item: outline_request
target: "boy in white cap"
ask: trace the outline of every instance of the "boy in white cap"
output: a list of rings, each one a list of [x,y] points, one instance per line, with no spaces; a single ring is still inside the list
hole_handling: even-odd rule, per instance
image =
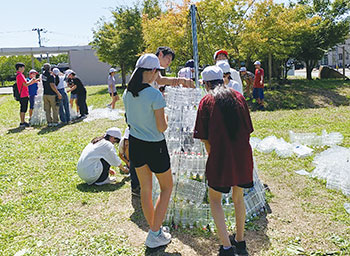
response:
[[[68,96],[65,89],[65,78],[64,74],[60,72],[59,68],[54,68],[52,71],[54,75],[55,83],[56,87],[57,85],[57,90],[59,91],[62,96],[62,98],[59,102],[59,115],[60,119],[63,124],[68,124],[70,121],[70,112],[69,105]]]
[[[29,94],[29,114],[30,120],[33,114],[34,105],[35,101],[35,96],[37,95],[38,87],[38,83],[33,83],[28,86]],[[30,80],[35,79],[36,79],[36,75],[38,75],[38,73],[35,69],[31,69],[29,72],[29,77],[27,78],[27,82],[30,82]]]
[[[261,65],[260,61],[255,61],[254,66],[255,64],[255,77],[253,87],[253,98],[256,99],[259,106],[259,109],[264,110],[264,71],[261,67]]]
[[[246,84],[246,88],[245,92],[247,97],[251,97],[252,93],[252,90],[254,82],[255,76],[252,72],[248,71],[247,71],[246,67],[241,67],[240,70],[240,74],[242,81],[244,81]]]
[[[237,91],[243,95],[243,90],[240,84],[236,81],[232,79],[231,74],[231,69],[229,65],[226,61],[222,60],[219,61],[215,64],[222,69],[224,76],[223,75],[224,85]]]
[[[228,62],[228,52],[224,50],[220,49],[221,50],[216,51],[213,56],[215,63],[219,61],[224,61]],[[239,85],[242,89],[243,87],[243,85],[240,77],[239,72],[234,69],[230,68],[231,76],[234,81],[238,82]]]
[[[112,178],[108,175],[115,172],[109,167],[113,166],[117,166],[121,169],[124,169],[118,156],[115,148],[113,144],[119,143],[121,139],[121,133],[120,129],[116,127],[112,127],[107,130],[105,135],[95,138],[86,146],[82,152],[78,162],[77,168],[77,172],[80,178],[85,181],[89,185],[93,184],[98,185],[111,184],[115,182],[115,177]]]
[[[158,57],[153,54],[144,54],[138,60],[134,71],[129,81],[127,88],[123,94],[123,98],[127,122],[130,128],[129,141],[129,151],[130,161],[134,164],[139,181],[140,181],[142,210],[149,226],[149,231],[145,243],[147,247],[154,248],[166,245],[171,242],[171,235],[161,226],[165,217],[173,187],[173,183],[170,165],[170,159],[165,139],[163,132],[167,129],[167,119],[165,115],[164,110],[166,103],[160,91],[150,85],[159,77],[160,63]],[[153,205],[152,194],[152,181],[153,173],[154,173],[160,185],[160,195],[156,203]]]
[[[218,66],[209,66],[203,70],[202,77],[208,94],[204,96],[199,105],[194,132],[194,138],[201,139],[208,153],[208,158],[205,173],[209,188],[208,192],[212,216],[213,216],[221,244],[219,251],[219,256],[227,256],[244,255],[248,255],[244,238],[243,239],[246,213],[243,194],[243,188],[248,188],[253,187],[253,164],[252,151],[249,141],[253,129],[248,107],[242,94],[223,85],[223,72]],[[236,235],[230,237],[228,233],[225,221],[225,215],[222,206],[222,193],[229,193],[232,189],[232,197],[235,209],[236,225]]]
[[[113,109],[115,108],[115,104],[119,99],[119,97],[117,93],[116,84],[115,75],[117,70],[113,68],[110,68],[109,73],[108,80],[107,78],[108,87],[108,91],[112,99],[111,103],[108,104],[107,107],[111,107]]]

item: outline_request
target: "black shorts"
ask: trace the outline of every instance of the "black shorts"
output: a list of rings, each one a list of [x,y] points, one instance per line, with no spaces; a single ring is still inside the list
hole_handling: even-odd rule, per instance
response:
[[[218,192],[225,193],[226,193],[226,194],[230,192],[231,187],[214,187],[209,185],[209,187]],[[254,183],[252,182],[250,183],[241,185],[237,185],[238,187],[245,188],[250,188],[254,186]]]
[[[118,96],[117,92],[114,92],[114,96]],[[108,93],[110,94],[111,97],[112,95],[112,93]]]
[[[29,97],[22,97],[24,98],[20,98],[20,112],[25,113],[27,112],[28,108]]]
[[[135,168],[143,167],[146,163],[148,165],[152,172],[157,173],[163,173],[170,169],[170,159],[166,143],[166,141],[164,140],[157,142],[150,142],[141,140],[129,135],[129,153],[130,161],[134,164]]]

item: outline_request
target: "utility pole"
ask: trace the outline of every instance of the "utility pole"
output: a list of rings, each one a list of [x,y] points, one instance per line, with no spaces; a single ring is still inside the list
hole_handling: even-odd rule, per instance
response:
[[[41,28],[33,28],[32,31],[36,31],[38,35],[38,39],[39,47],[42,47],[41,40],[41,34],[40,34],[41,32],[45,33],[47,31],[43,31],[45,30]],[[40,54],[40,61],[42,61],[42,54]]]
[[[194,62],[195,74],[195,82],[197,89],[199,86],[199,80],[198,82],[199,76],[199,69],[198,60],[199,62],[198,54],[198,50],[197,33],[196,14],[197,9],[196,8],[195,4],[192,4],[190,8],[191,19],[192,31],[192,35],[193,53]]]
[[[346,79],[345,72],[345,45],[343,45],[342,50],[342,58],[343,56],[342,60],[343,72],[343,79],[345,80]]]

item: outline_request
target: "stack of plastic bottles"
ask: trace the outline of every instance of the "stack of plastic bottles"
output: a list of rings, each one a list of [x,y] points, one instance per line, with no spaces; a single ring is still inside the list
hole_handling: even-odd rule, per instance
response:
[[[185,228],[205,228],[214,229],[214,222],[210,210],[210,206],[208,200],[208,190],[205,178],[205,168],[207,159],[207,155],[203,144],[197,139],[193,139],[193,132],[199,103],[205,92],[200,89],[175,88],[167,87],[165,93],[165,97],[167,104],[165,111],[168,116],[168,128],[165,135],[171,160],[171,166],[174,184],[171,198],[165,220],[165,224]],[[255,216],[264,210],[265,204],[265,193],[264,188],[258,178],[256,170],[254,168],[254,188],[244,190],[244,198],[246,206],[247,218]],[[223,206],[226,218],[229,225],[235,223],[234,216],[234,207],[230,194],[223,194]],[[159,185],[154,176],[153,181],[153,197],[154,203],[160,192]]]
[[[43,86],[42,82],[38,82],[38,89],[36,97],[35,95],[34,105],[33,114],[30,120],[30,125],[35,126],[44,125],[47,123],[46,118],[46,117],[43,105]]]

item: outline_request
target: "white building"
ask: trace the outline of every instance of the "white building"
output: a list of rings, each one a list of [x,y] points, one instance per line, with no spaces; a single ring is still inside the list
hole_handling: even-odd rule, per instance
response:
[[[110,65],[102,62],[98,60],[95,49],[94,51],[91,46],[87,45],[88,46],[75,46],[53,47],[36,47],[14,48],[0,48],[0,56],[27,55],[31,55],[34,62],[34,55],[43,54],[52,54],[67,53],[69,56],[69,67],[76,72],[76,73],[85,85],[102,85],[107,84],[108,70],[109,72]],[[116,79],[117,84],[122,82],[121,76],[117,74]]]
[[[344,44],[340,44],[336,46],[330,50],[326,53],[321,61],[321,65],[326,65],[335,68],[342,68],[343,66],[343,51],[345,54],[345,66],[349,68],[350,62],[350,38],[346,39]]]

